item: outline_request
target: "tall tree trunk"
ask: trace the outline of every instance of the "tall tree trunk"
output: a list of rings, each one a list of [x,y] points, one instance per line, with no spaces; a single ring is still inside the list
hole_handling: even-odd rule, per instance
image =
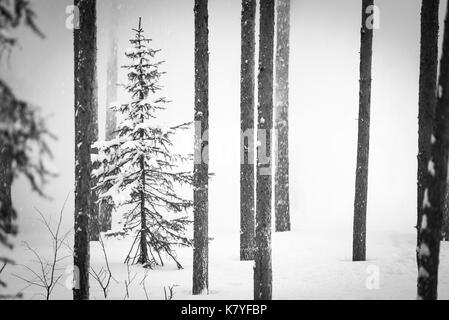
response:
[[[271,149],[273,122],[273,72],[274,38],[274,0],[261,0],[260,5],[260,22],[259,59],[258,96],[259,100],[258,105],[257,181],[256,194],[256,244],[254,278],[254,300],[270,300],[272,297],[272,273],[271,250],[271,216],[272,194],[272,162]]]
[[[145,157],[141,155],[140,160],[141,179],[140,202],[140,216],[141,220],[140,241],[140,255],[138,263],[145,264],[149,261],[147,246],[147,234],[148,232],[146,220],[145,203],[145,187],[146,183],[145,166]],[[138,37],[138,48],[141,44],[140,36],[143,31],[141,24],[141,19],[139,16]],[[140,102],[145,99],[144,93],[141,90],[139,98]],[[140,136],[141,143],[145,140],[144,133],[145,132],[141,131]],[[140,117],[140,123],[144,123],[144,118],[142,114]],[[141,57],[140,62],[140,66],[142,66],[143,62]]]
[[[89,271],[90,267],[89,226],[89,221],[92,210],[91,183],[91,155],[92,129],[97,108],[96,52],[97,48],[96,39],[96,0],[75,0],[74,4],[79,8],[80,16],[80,28],[74,30],[74,43],[75,117],[75,233],[74,251],[75,281],[74,300],[89,300]]]
[[[89,222],[90,234],[90,241],[99,241],[100,233],[100,219],[99,212],[98,193],[94,189],[97,184],[96,179],[91,179],[91,214]],[[94,144],[99,139],[98,116],[98,103],[97,94],[96,92],[95,100],[92,106],[92,123],[90,129],[91,134],[90,139],[90,145]],[[99,151],[95,148],[91,148],[91,153],[96,155]],[[95,71],[94,80],[97,84],[96,71]],[[94,165],[93,167],[95,170],[96,168]],[[96,49],[95,54],[96,56]]]
[[[449,142],[449,32],[449,2],[448,4],[444,32],[442,56],[440,66],[440,70],[438,91],[433,128],[433,135],[431,138],[431,148],[430,159],[427,166],[422,207],[423,208],[420,228],[421,238],[421,243],[418,249],[419,268],[418,285],[418,298],[425,300],[433,300],[437,298],[438,273],[441,232],[447,176],[448,164]]]
[[[195,143],[194,176],[194,243],[193,266],[193,295],[208,294],[208,186],[209,172],[208,163],[209,159],[208,148],[209,110],[209,77],[208,73],[209,61],[208,36],[208,0],[195,0],[194,10],[195,20]]]
[[[16,234],[17,228],[14,223],[16,213],[14,210],[12,205],[11,190],[13,180],[12,165],[12,152],[8,145],[2,145],[0,141],[0,243],[4,243],[7,239],[3,240],[2,237],[6,238],[8,234]],[[7,86],[0,79],[0,118],[8,119],[15,107],[16,102],[13,94]]]
[[[242,155],[241,159],[240,180],[240,215],[241,219],[240,230],[240,260],[254,260],[255,221],[254,212],[255,208],[254,157],[254,126],[255,92],[255,34],[256,12],[256,0],[242,0],[241,35],[241,136],[241,149]]]
[[[11,153],[8,147],[0,145],[0,213],[1,219],[0,224],[2,231],[6,234],[15,234],[17,230],[14,225],[15,213],[12,205],[11,190],[13,178],[12,171],[12,166]]]
[[[438,67],[438,43],[439,21],[439,0],[423,0],[422,4],[421,19],[421,46],[419,94],[419,111],[418,166],[417,205],[417,242],[419,247],[421,243],[421,235],[420,231],[421,227],[423,210],[422,205],[427,167],[430,155],[430,141],[433,129],[432,126],[436,103],[436,90]],[[420,260],[417,255],[418,270],[420,266]]]
[[[91,179],[91,213],[89,222],[90,234],[90,241],[99,241],[100,231],[100,223],[99,210],[98,195],[96,190],[94,189],[97,184],[96,179]],[[97,89],[95,89],[95,95],[93,99],[92,108],[92,115],[90,130],[90,144],[92,147],[92,144],[99,140],[98,112],[98,100]],[[88,23],[92,25],[95,30],[90,32],[95,34],[95,48],[88,52],[90,53],[95,61],[94,72],[92,76],[92,81],[95,82],[95,88],[97,88],[97,77],[96,56],[97,52],[96,35],[97,33],[96,28],[96,11],[92,18],[93,20]],[[97,148],[92,148],[91,151],[92,154],[97,154],[98,152]],[[80,10],[80,15],[82,14]]]
[[[140,242],[140,255],[138,263],[145,264],[149,261],[147,246],[147,226],[146,222],[145,201],[145,185],[146,181],[145,172],[145,161],[143,155],[140,161],[141,177],[142,189],[140,192],[140,213],[141,219]]]
[[[117,125],[116,113],[111,108],[112,103],[116,102],[117,98],[118,71],[118,55],[117,30],[118,10],[116,1],[112,1],[112,18],[109,38],[110,44],[107,68],[106,109],[106,118],[105,139],[108,141],[114,139],[116,135],[115,133]],[[100,228],[102,232],[110,231],[112,227],[112,216],[113,206],[105,201],[100,204]]]
[[[98,193],[94,189],[97,184],[96,179],[91,178],[91,214],[89,222],[90,234],[90,241],[99,241],[100,233],[100,224],[99,209],[100,207],[98,201]],[[96,103],[93,112],[92,120],[91,133],[91,137],[90,141],[91,145],[96,141],[98,141],[98,106]],[[92,148],[91,151],[92,154],[97,154],[98,152],[97,148]],[[92,169],[97,169],[94,165]]]
[[[449,182],[448,180],[446,184],[445,203],[443,213],[442,236],[442,240],[445,241],[449,241]]]
[[[353,243],[353,261],[366,261],[366,221],[367,201],[368,179],[369,146],[370,124],[371,88],[372,46],[373,42],[373,28],[368,23],[370,17],[369,8],[375,2],[372,0],[362,0],[362,7],[361,45],[360,56],[360,81],[359,104],[358,135],[357,160],[354,208]]]
[[[275,120],[276,148],[275,185],[275,226],[277,232],[281,232],[290,231],[289,183],[289,136],[288,119],[289,97],[289,63],[290,45],[289,41],[290,33],[290,0],[277,0],[277,33],[276,65],[275,82]]]

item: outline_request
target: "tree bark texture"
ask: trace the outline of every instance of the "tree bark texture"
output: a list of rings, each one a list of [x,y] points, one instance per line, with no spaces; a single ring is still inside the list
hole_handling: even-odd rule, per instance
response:
[[[421,243],[420,231],[422,222],[422,214],[423,210],[422,206],[426,174],[428,163],[430,157],[431,137],[433,130],[432,124],[437,100],[436,94],[438,67],[438,43],[439,21],[439,0],[422,0],[421,21],[420,73],[419,88],[419,100],[418,159],[417,212],[417,242],[419,247]],[[418,270],[420,266],[420,261],[417,255]]]
[[[240,165],[240,215],[241,219],[240,230],[240,260],[254,260],[255,224],[255,183],[254,174],[255,170],[254,157],[254,123],[255,101],[255,52],[256,48],[255,37],[256,9],[256,0],[242,0],[241,35],[241,105],[241,149],[242,155]]]
[[[357,158],[354,211],[353,240],[353,261],[366,261],[366,217],[367,207],[368,177],[370,127],[371,88],[372,47],[373,43],[373,28],[369,26],[368,21],[371,14],[368,8],[374,4],[374,0],[362,0],[362,7],[361,45],[360,56],[360,81],[359,104],[358,135]]]
[[[193,273],[193,295],[208,294],[208,182],[209,177],[208,156],[209,103],[209,77],[208,70],[209,66],[208,29],[208,0],[195,0],[194,8],[195,24],[195,129],[194,184],[194,240]]]
[[[74,4],[79,8],[80,16],[80,28],[74,30],[74,42],[75,116],[75,216],[74,269],[75,277],[74,300],[89,300],[89,287],[90,251],[89,242],[90,238],[89,225],[90,216],[92,212],[91,171],[91,156],[92,128],[95,123],[97,108],[96,56],[97,47],[96,40],[96,0],[75,0]]]
[[[260,5],[259,73],[258,82],[258,134],[256,200],[256,244],[254,278],[254,300],[271,300],[272,296],[272,272],[271,249],[271,229],[272,185],[272,162],[271,149],[273,122],[273,101],[274,47],[274,26],[275,22],[274,17],[274,0],[261,0]]]
[[[1,238],[0,243],[7,243],[6,235],[11,234],[15,234],[17,231],[17,227],[13,224],[16,217],[16,213],[13,208],[12,204],[11,189],[13,180],[12,165],[12,152],[8,145],[2,145],[0,141],[0,236]],[[13,94],[7,86],[0,81],[0,116],[7,119],[11,111],[15,106],[15,99]]]
[[[277,232],[281,232],[290,231],[291,227],[290,222],[289,189],[289,131],[288,120],[289,98],[289,63],[290,45],[289,41],[290,33],[290,0],[277,0],[277,27],[276,62],[275,85],[275,127],[276,141],[275,190],[275,227]]]
[[[418,299],[427,300],[436,300],[438,296],[438,274],[441,232],[443,216],[445,193],[447,180],[449,141],[449,3],[445,23],[442,56],[440,64],[440,70],[437,94],[437,101],[433,126],[433,134],[431,137],[431,146],[430,159],[427,166],[422,206],[422,216],[420,228],[420,232],[421,242],[418,248],[419,269],[418,278]]]

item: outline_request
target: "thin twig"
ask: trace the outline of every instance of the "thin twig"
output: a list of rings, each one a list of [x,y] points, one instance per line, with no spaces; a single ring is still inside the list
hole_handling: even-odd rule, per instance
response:
[[[30,246],[28,242],[22,242],[26,249],[32,253],[36,260],[32,260],[38,265],[37,270],[25,265],[21,265],[32,274],[33,278],[28,278],[14,274],[12,275],[28,284],[27,287],[34,286],[41,288],[45,290],[45,294],[42,294],[48,301],[55,287],[60,281],[63,275],[58,273],[63,270],[58,266],[61,261],[69,257],[68,255],[60,257],[60,251],[70,233],[70,230],[61,236],[61,228],[63,217],[63,213],[69,197],[69,195],[67,195],[59,215],[59,218],[55,228],[52,228],[51,223],[51,217],[47,220],[43,213],[37,209],[36,210],[40,216],[40,221],[45,227],[47,231],[51,236],[53,252],[51,260],[49,261],[42,257],[38,251]]]

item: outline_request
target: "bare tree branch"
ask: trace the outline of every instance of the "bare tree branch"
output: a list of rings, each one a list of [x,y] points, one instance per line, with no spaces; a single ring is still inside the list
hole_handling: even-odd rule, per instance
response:
[[[91,271],[90,273],[92,277],[96,280],[102,289],[105,299],[106,299],[108,295],[109,287],[111,280],[114,280],[117,284],[118,282],[113,276],[110,267],[107,254],[105,247],[104,242],[100,234],[99,241],[101,245],[104,257],[106,266],[106,270],[102,267],[98,273],[91,265]]]
[[[50,260],[45,259],[38,251],[30,246],[28,242],[22,242],[25,248],[32,253],[36,260],[33,260],[37,265],[36,269],[25,265],[21,265],[32,275],[32,278],[22,276],[15,274],[12,275],[28,284],[27,287],[34,286],[43,289],[45,293],[43,295],[47,301],[49,300],[54,289],[64,275],[60,272],[64,269],[59,267],[60,262],[70,257],[70,255],[61,256],[61,248],[65,243],[70,231],[69,231],[61,235],[61,227],[63,218],[63,214],[69,195],[67,195],[62,208],[59,214],[59,218],[55,227],[52,227],[52,223],[51,218],[45,218],[44,214],[37,209],[36,210],[40,217],[40,221],[45,227],[47,231],[51,236],[51,242],[53,251]]]

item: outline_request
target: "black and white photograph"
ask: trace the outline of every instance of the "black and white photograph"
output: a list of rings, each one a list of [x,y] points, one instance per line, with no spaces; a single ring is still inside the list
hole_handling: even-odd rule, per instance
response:
[[[57,300],[173,301],[172,315],[205,318],[275,315],[276,301],[349,300],[449,300],[449,0],[0,0],[0,301]]]

